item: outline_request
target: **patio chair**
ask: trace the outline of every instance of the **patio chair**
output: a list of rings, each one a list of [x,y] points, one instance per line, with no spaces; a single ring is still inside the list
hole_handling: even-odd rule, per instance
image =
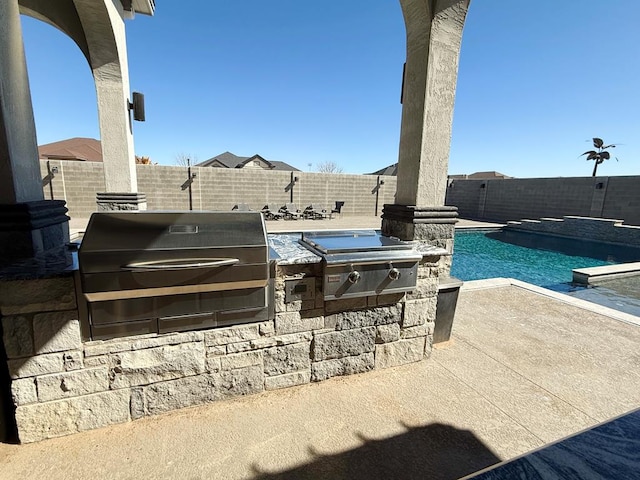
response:
[[[272,206],[268,204],[263,207],[261,211],[263,214],[265,218],[265,220],[278,220],[282,218],[283,216],[278,210],[278,209],[272,207]]]
[[[305,208],[304,214],[305,218],[312,219],[324,219],[330,216],[330,212],[326,210],[323,206],[320,206],[316,204],[312,204]]]
[[[231,209],[234,211],[252,211],[251,207],[248,204],[244,203],[239,203],[241,204],[237,204]]]
[[[345,201],[335,201],[335,207],[331,210],[330,214],[330,218],[333,218],[333,214],[335,213],[339,215],[341,215],[341,210],[345,203]]]
[[[288,203],[278,210],[283,216],[284,220],[298,220],[302,216],[302,212],[298,209],[296,205],[292,203]]]

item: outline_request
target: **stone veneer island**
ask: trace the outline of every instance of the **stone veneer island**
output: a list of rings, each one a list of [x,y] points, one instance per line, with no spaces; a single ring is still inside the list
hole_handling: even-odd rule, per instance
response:
[[[446,250],[421,244],[424,256],[418,267],[417,286],[413,292],[327,301],[322,296],[322,260],[296,243],[297,235],[269,235],[270,244],[279,257],[275,270],[275,318],[269,321],[196,331],[124,337],[103,341],[86,341],[81,334],[75,279],[72,271],[52,278],[0,281],[0,310],[2,317],[3,337],[19,439],[24,443],[70,434],[208,402],[329,379],[336,376],[360,373],[419,361],[429,356],[432,346],[439,276],[450,261]],[[286,301],[285,282],[315,277],[315,299]]]

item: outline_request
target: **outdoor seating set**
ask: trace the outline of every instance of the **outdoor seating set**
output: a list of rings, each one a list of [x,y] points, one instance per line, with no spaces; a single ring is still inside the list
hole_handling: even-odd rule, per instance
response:
[[[283,219],[288,220],[311,219],[319,219],[332,218],[332,213],[323,207],[312,204],[308,206],[303,210],[299,209],[294,203],[287,203],[276,211],[273,210],[270,205],[266,205],[262,210],[266,220],[276,220]]]
[[[311,219],[311,220],[332,219],[334,214],[340,214],[345,201],[335,201],[335,208],[329,210],[322,206],[315,204],[310,204],[303,210],[299,209],[294,203],[288,203],[278,208],[270,204],[266,204],[261,210],[266,220],[278,220],[283,219],[288,220]],[[252,211],[251,207],[247,204],[242,203],[234,205],[232,210],[239,211]]]

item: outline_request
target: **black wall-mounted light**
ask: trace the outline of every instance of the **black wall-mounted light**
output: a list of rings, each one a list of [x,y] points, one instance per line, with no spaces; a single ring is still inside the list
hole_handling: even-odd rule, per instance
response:
[[[145,113],[144,94],[137,92],[133,92],[132,96],[134,101],[128,103],[128,107],[129,111],[133,111],[133,119],[137,121],[144,122],[145,120]]]
[[[602,182],[600,182],[596,184],[595,188],[599,190],[604,188],[604,183]]]
[[[298,182],[299,181],[299,177],[295,176],[294,175],[293,180],[294,182]]]
[[[482,183],[480,186],[481,189],[485,189],[486,187],[486,183]]]
[[[59,172],[59,170],[57,166],[51,167],[51,170],[50,170],[52,174],[58,174]]]

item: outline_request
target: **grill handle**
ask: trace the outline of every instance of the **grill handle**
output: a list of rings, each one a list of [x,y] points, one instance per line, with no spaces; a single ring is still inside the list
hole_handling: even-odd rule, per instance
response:
[[[168,262],[165,260],[158,261],[138,262],[128,264],[123,267],[125,269],[137,271],[159,270],[170,269],[176,270],[181,269],[208,268],[234,265],[240,262],[240,260],[235,258],[231,258],[215,260],[207,259],[191,258],[193,259],[183,259],[179,262]]]

